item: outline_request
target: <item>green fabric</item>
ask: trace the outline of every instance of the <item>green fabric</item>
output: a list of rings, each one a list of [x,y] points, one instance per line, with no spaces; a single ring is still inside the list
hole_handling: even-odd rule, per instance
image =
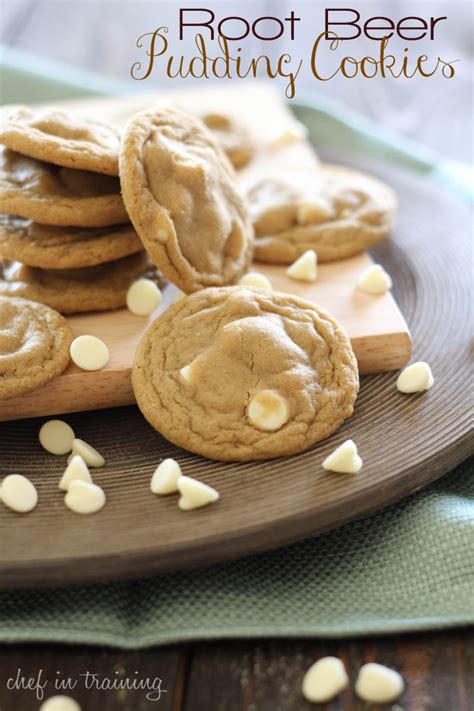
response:
[[[404,502],[331,533],[268,553],[199,570],[177,573],[134,582],[43,591],[23,591],[0,593],[0,641],[54,641],[98,643],[126,647],[135,647],[198,639],[277,636],[341,636],[407,630],[429,629],[474,623],[474,465],[466,463],[442,480]]]
[[[175,573],[140,581],[60,589],[0,593],[0,642],[57,641],[139,647],[193,639],[272,636],[340,636],[465,625],[474,623],[474,461],[470,461],[408,500],[334,532],[268,553],[199,570]],[[331,105],[294,104],[295,113],[306,123],[313,138],[323,144],[383,158],[446,182],[453,188],[467,184],[468,169],[461,164],[443,164],[438,157],[398,137],[389,137],[376,127]],[[92,93],[119,93],[125,87],[94,76],[25,57],[22,53],[2,50],[1,102],[48,100]]]

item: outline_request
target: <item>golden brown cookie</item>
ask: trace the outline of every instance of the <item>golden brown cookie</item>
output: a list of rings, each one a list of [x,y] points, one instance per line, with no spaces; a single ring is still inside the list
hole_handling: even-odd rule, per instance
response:
[[[357,365],[348,337],[341,327],[328,313],[311,303],[287,294],[235,286],[206,289],[183,299],[159,316],[145,334],[137,350],[132,373],[132,382],[138,405],[149,423],[174,444],[212,459],[227,460],[246,460],[267,459],[303,451],[316,442],[329,436],[352,413],[359,386]]]
[[[249,208],[255,231],[255,256],[258,261],[289,264],[309,249],[316,250],[319,262],[329,262],[349,257],[359,253],[378,242],[389,233],[393,225],[396,208],[396,199],[392,190],[381,182],[365,174],[346,168],[326,164],[321,166],[319,174],[314,177],[314,186],[308,179],[305,187],[280,177],[262,179],[248,191]]]
[[[46,270],[26,266],[18,262],[0,261],[0,296],[18,296],[35,300],[48,305],[65,314],[116,309],[125,306],[127,290],[133,281],[142,276],[153,278],[155,274],[144,251],[112,262],[82,269],[60,270]]]
[[[79,116],[62,110],[21,106],[4,109],[1,117],[0,142],[9,148],[28,156],[64,167],[96,172],[118,177],[118,159],[120,143],[120,132],[117,127],[97,121],[90,117]]]
[[[237,119],[227,114],[215,112],[205,113],[199,117],[211,131],[219,144],[226,154],[235,168],[240,168],[247,164],[255,154],[256,146],[247,127]]]
[[[69,364],[69,348],[72,341],[72,335],[64,318],[58,313],[45,305],[20,298],[6,298],[0,295],[0,400],[8,399],[35,389],[45,384],[60,374]]]
[[[151,258],[163,273],[183,291],[190,292],[209,286],[233,283],[246,271],[251,259],[252,232],[245,205],[238,191],[234,169],[203,123],[177,110],[152,109],[139,113],[130,120],[124,132],[120,157],[120,175],[124,201],[133,224]]]
[[[26,265],[48,269],[71,269],[92,266],[117,259],[143,250],[143,246],[136,232],[130,224],[99,228],[82,228],[42,225],[20,217],[0,214],[0,258],[17,261]]]
[[[99,227],[124,223],[129,221],[120,193],[120,186],[118,178],[91,172],[63,168],[25,156],[0,146],[0,212],[18,215],[42,224],[88,227]]]

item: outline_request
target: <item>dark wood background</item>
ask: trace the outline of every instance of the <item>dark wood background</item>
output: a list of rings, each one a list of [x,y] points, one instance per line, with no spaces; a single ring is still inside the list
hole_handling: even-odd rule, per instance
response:
[[[7,691],[6,680],[21,668],[24,675],[37,675],[40,669],[51,684],[58,675],[74,677],[87,670],[104,677],[131,676],[137,670],[141,678],[160,676],[166,691],[159,702],[147,702],[143,691],[119,692],[84,691],[81,687],[73,694],[82,705],[83,711],[144,711],[148,709],[224,711],[279,711],[312,708],[301,699],[300,688],[305,669],[320,656],[332,654],[342,657],[353,681],[362,662],[377,661],[399,669],[407,681],[407,690],[396,708],[417,711],[471,711],[474,707],[474,635],[468,629],[438,632],[340,640],[295,640],[239,641],[189,644],[130,652],[92,647],[32,644],[0,647],[0,711],[33,711],[40,706],[31,691]],[[364,15],[448,15],[450,29],[440,32],[435,53],[450,59],[461,59],[456,79],[442,85],[438,81],[422,80],[379,82],[337,80],[316,86],[308,73],[302,74],[298,88],[342,101],[361,113],[403,133],[450,159],[467,160],[472,153],[470,110],[472,101],[472,47],[469,23],[470,11],[468,2],[397,2],[385,2],[355,3]],[[113,0],[4,0],[0,4],[0,42],[84,69],[99,71],[114,79],[126,80],[136,55],[135,40],[140,34],[174,21],[177,2],[117,2]],[[316,6],[325,3],[276,2],[228,0],[223,13],[223,1],[207,4],[223,14],[281,15],[291,8],[306,13],[305,18],[316,17]],[[329,706],[332,710],[357,711],[368,708],[349,690]],[[291,46],[280,43],[274,51],[291,51]],[[248,52],[262,49],[247,42]],[[308,47],[300,47],[300,52],[307,53]],[[155,88],[158,80],[146,88]]]
[[[148,711],[154,708],[164,711],[290,711],[316,708],[303,700],[300,691],[304,672],[315,659],[328,654],[339,656],[344,662],[353,682],[362,663],[374,660],[401,670],[407,683],[406,692],[392,711],[471,711],[474,707],[474,646],[471,633],[461,630],[350,640],[306,640],[237,641],[193,644],[129,652],[89,647],[67,647],[56,645],[18,645],[13,648],[0,647],[0,668],[5,679],[16,674],[20,666],[24,675],[36,675],[43,668],[43,678],[53,683],[59,670],[63,678],[76,676],[88,670],[108,678],[132,676],[136,669],[141,677],[161,677],[165,691],[159,702],[146,701],[144,691],[115,692],[85,691],[79,687],[72,695],[82,704],[83,711]],[[39,705],[31,691],[7,692],[3,683],[0,687],[0,708],[4,711],[35,711]],[[349,688],[335,702],[317,707],[334,711],[364,711],[369,708]]]

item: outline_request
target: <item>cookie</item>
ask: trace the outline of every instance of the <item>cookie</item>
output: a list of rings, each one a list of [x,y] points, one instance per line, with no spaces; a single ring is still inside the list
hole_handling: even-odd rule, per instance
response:
[[[120,130],[110,124],[103,123],[89,117],[80,116],[56,109],[44,109],[21,106],[3,110],[0,131],[0,142],[9,148],[28,156],[64,167],[101,173],[118,177],[118,161],[120,142]]]
[[[48,269],[71,269],[92,266],[124,257],[142,250],[143,246],[137,234],[130,224],[99,228],[82,228],[42,225],[23,218],[9,215],[0,215],[0,258],[17,261],[26,265]]]
[[[140,253],[111,262],[81,269],[63,270],[51,270],[29,267],[18,262],[0,261],[0,296],[18,296],[41,302],[65,314],[116,309],[125,306],[127,290],[134,280],[145,275],[150,276],[150,264],[144,252]]]
[[[192,292],[208,286],[219,286],[236,282],[248,268],[252,254],[252,229],[248,218],[246,206],[237,188],[235,172],[225,155],[201,121],[177,110],[152,109],[139,113],[132,118],[125,129],[120,156],[120,175],[124,202],[132,222],[151,258],[161,271],[184,292]]]
[[[18,215],[42,224],[66,226],[97,227],[127,223],[129,219],[120,194],[120,184],[118,178],[91,172],[63,168],[28,157],[0,146],[0,212]]]
[[[233,117],[222,113],[213,112],[211,113],[206,113],[200,116],[205,125],[210,129],[218,143],[224,151],[236,169],[243,167],[251,160],[255,153],[256,148],[251,136],[250,132],[245,125]]]
[[[267,459],[300,452],[330,435],[352,413],[359,386],[357,365],[348,337],[341,327],[328,313],[311,303],[288,294],[236,286],[203,290],[181,300],[158,317],[145,334],[137,350],[132,373],[133,388],[140,409],[151,425],[174,444],[209,458],[229,461]]]
[[[319,262],[328,262],[350,257],[363,251],[378,242],[389,233],[393,225],[396,208],[396,198],[391,189],[376,179],[354,170],[331,165],[322,165],[319,174],[314,177],[315,186],[308,180],[305,187],[278,177],[262,179],[248,191],[249,208],[255,231],[255,256],[258,261],[274,263],[289,264],[310,248],[316,251]]]
[[[0,295],[0,400],[8,399],[25,393],[42,386],[60,374],[69,364],[69,348],[72,341],[72,335],[64,318],[57,312],[45,305],[20,298],[6,298]]]

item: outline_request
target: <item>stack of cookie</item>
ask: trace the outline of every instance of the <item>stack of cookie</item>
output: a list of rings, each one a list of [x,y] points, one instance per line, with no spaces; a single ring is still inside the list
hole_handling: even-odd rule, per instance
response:
[[[0,199],[0,295],[22,297],[44,303],[65,314],[112,309],[125,306],[127,289],[134,280],[150,271],[150,264],[138,235],[131,225],[120,192],[118,169],[120,134],[114,126],[75,116],[63,111],[18,107],[2,115],[0,130]]]

